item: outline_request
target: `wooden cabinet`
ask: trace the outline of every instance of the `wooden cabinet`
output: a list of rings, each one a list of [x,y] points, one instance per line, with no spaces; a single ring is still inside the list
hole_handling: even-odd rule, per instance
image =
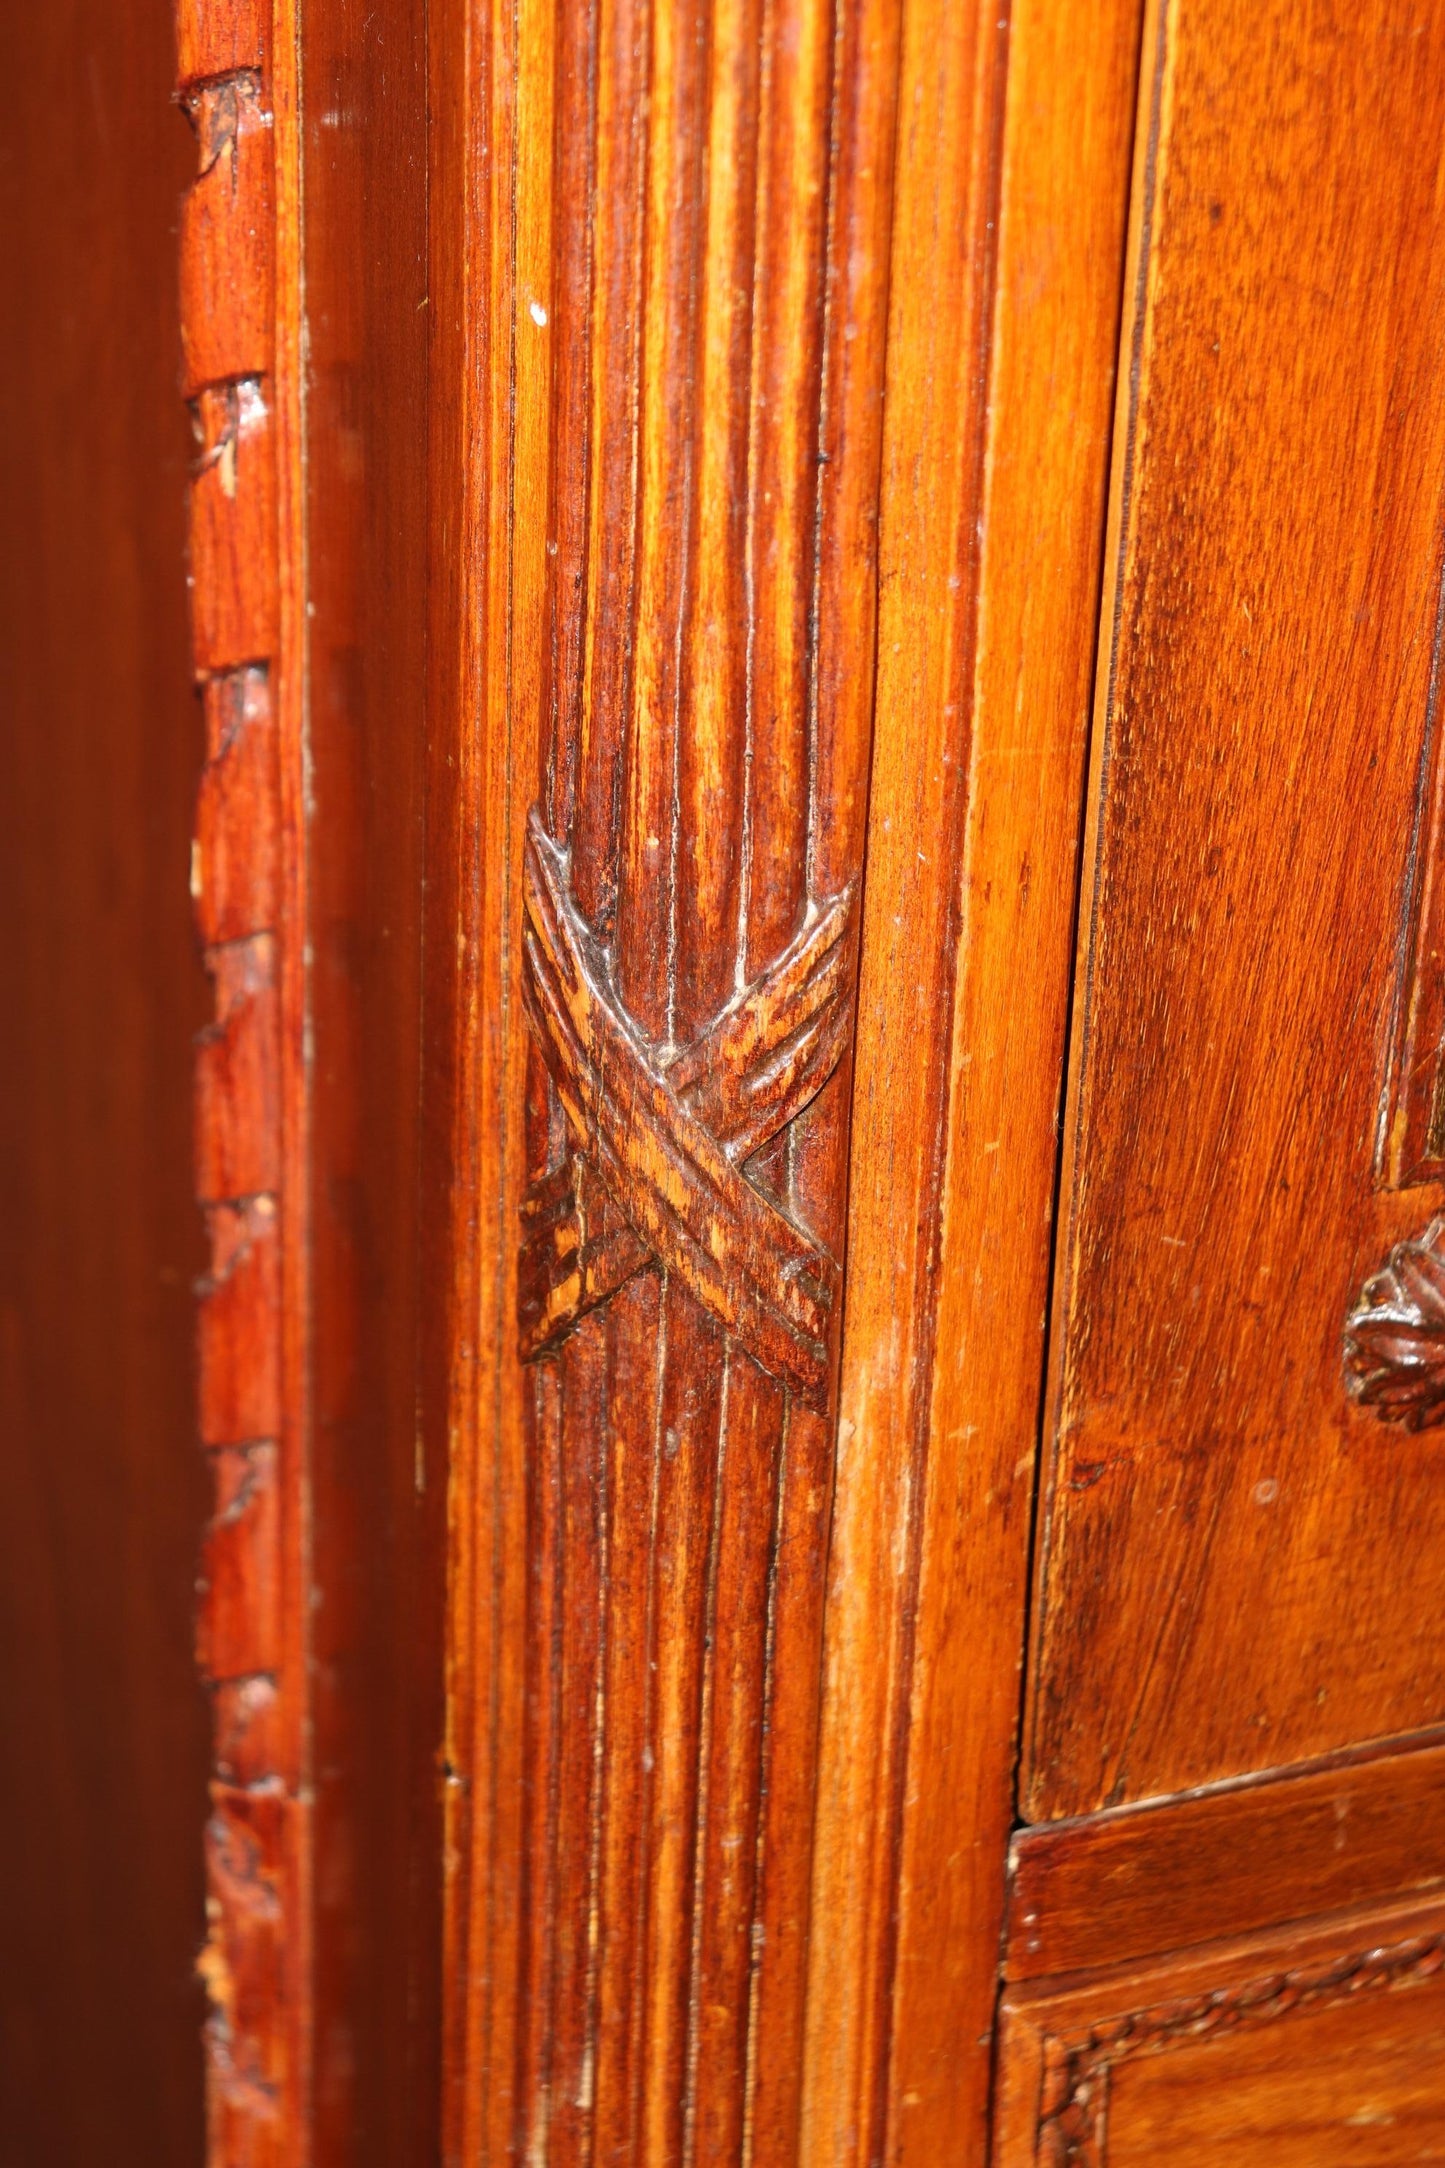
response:
[[[216,1496],[202,1551],[199,1656],[213,1711],[207,2040],[212,2168],[447,2162],[457,2168],[1135,2168],[1174,2155],[1210,2168],[1389,2167],[1445,2155],[1445,998],[1440,684],[1445,504],[1445,10],[1427,0],[526,0],[180,0],[177,82],[198,155],[178,228],[198,807],[190,889],[215,1008],[196,1052],[195,1185],[211,1255],[199,1303],[199,1437]]]
[[[1445,93],[1445,24],[1385,7],[1341,23],[1289,9],[1278,17],[1184,7],[1150,25],[1115,459],[1082,897],[1022,1803],[1032,1821],[1086,1813],[1410,1733],[1437,1720],[1445,1688],[1433,1566],[1445,1537],[1437,1433],[1408,1435],[1367,1385],[1353,1407],[1341,1366],[1341,1326],[1396,1237],[1421,1233],[1433,1214],[1428,1135],[1439,1040],[1429,1021],[1435,717],[1440,621],[1444,243],[1430,170],[1407,149],[1431,98]]]

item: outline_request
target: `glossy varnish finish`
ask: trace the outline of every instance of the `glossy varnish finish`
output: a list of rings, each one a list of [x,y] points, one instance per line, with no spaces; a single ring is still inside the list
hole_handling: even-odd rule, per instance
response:
[[[207,741],[191,864],[191,890],[217,1014],[197,1043],[195,1172],[212,1252],[199,1303],[199,1428],[216,1484],[202,1560],[196,1651],[213,1700],[214,1760],[207,1842],[209,1935],[200,1965],[211,2003],[207,2027],[209,2154],[214,2163],[285,2164],[307,2157],[310,2096],[310,1965],[305,1571],[303,881],[300,724],[295,82],[293,29],[287,7],[184,0],[176,17],[181,100],[195,130],[199,166],[181,213],[182,383],[196,434],[189,521],[192,657]]]
[[[1445,2141],[1445,2104],[1439,2074],[1445,2049],[1445,1912],[1438,1904],[1343,1917],[1311,1929],[1226,1943],[1154,1963],[1008,1992],[1002,2010],[995,2168],[1138,2168],[1179,2154],[1204,2168],[1318,2168],[1394,2168],[1438,2158]]]
[[[1273,1778],[1188,1798],[1022,1831],[1013,1842],[1010,1864],[1004,1970],[1010,1981],[1075,1973],[1211,1941],[1224,1932],[1244,1934],[1357,1906],[1445,1890],[1445,1747],[1437,1741],[1398,1753]]]
[[[513,938],[538,1048],[529,1072],[524,1273],[515,1330],[527,1358],[526,1699],[514,2147],[557,2161],[792,2160],[796,2150],[838,1267],[842,1246],[851,999],[870,731],[883,309],[896,52],[887,8],[564,8],[547,28],[555,83],[551,278],[517,296],[522,379],[549,368],[539,763],[515,771],[516,814],[537,801]],[[770,1082],[753,1057],[773,1049],[787,1074]]]
[[[515,974],[524,799],[513,783],[514,767],[535,773],[541,664],[540,610],[547,574],[548,370],[526,364],[546,327],[514,313],[519,281],[536,295],[550,286],[554,10],[502,0],[483,14],[453,0],[428,9],[428,168],[434,200],[452,213],[428,219],[429,429],[428,699],[436,720],[427,755],[423,1208],[437,1234],[425,1256],[419,1409],[427,1463],[448,1471],[446,1714],[441,1789],[445,1812],[441,2144],[448,2165],[507,2158],[514,2142],[526,1579],[521,1373],[516,1328],[517,1208],[524,1184],[524,1027]]]
[[[315,2168],[381,2168],[436,2159],[441,1841],[436,1757],[440,1742],[447,1438],[431,1436],[417,1370],[417,1275],[431,1254],[445,1275],[444,1210],[419,1187],[423,762],[430,717],[426,672],[428,592],[450,573],[445,537],[428,542],[428,378],[435,319],[427,271],[426,9],[405,0],[362,11],[341,0],[307,0],[300,19],[307,324],[306,489],[311,1122],[311,1711],[316,1863],[312,2152]],[[453,202],[438,186],[432,224],[451,230]],[[425,1046],[446,1044],[439,1018],[427,1012]]]
[[[1439,1432],[1404,1433],[1349,1405],[1340,1363],[1343,1320],[1395,1236],[1424,1226],[1433,1195],[1376,1191],[1385,1163],[1402,937],[1408,932],[1434,681],[1445,460],[1438,120],[1445,91],[1445,26],[1434,9],[1239,8],[1181,3],[1153,10],[1146,35],[1121,416],[1111,524],[1061,1244],[1054,1382],[1024,1803],[1030,1818],[1069,1815],[1437,1723],[1445,1696],[1437,1597],[1445,1496]]]
[[[457,748],[436,740],[429,787],[427,999],[439,1116],[435,1187],[453,1213],[431,1364],[452,1457],[447,2086],[449,2158],[603,2149],[610,2158],[848,2160],[886,2142],[924,2160],[965,2126],[982,2146],[1007,1825],[1079,795],[1093,649],[1138,22],[1122,7],[1061,48],[1047,8],[1022,9],[1010,42],[970,11],[590,14],[538,5],[432,29],[437,199],[461,210],[433,227],[435,505],[467,542],[432,588],[437,695],[465,718]],[[725,1111],[697,1057],[722,1009],[857,892],[857,765],[872,661],[871,486],[883,500],[886,696],[872,779],[872,1095],[853,1170],[864,1281],[854,1361],[862,1418],[844,1426],[846,1527],[835,1541],[836,1642],[812,1921],[806,2049],[798,2038],[830,1437],[801,1376],[791,1396],[738,1336],[723,1359],[731,1287],[692,1280],[646,1197],[627,1197],[678,1146],[685,1225],[707,1146],[682,1121],[694,1103],[715,1140]],[[836,1112],[848,1074],[832,1076],[795,1128],[791,1182],[766,1149],[751,1173],[838,1254]],[[1065,613],[1030,575],[1037,520],[1008,478],[1044,471]],[[974,1097],[960,1058],[1002,1000],[1017,1023]],[[972,1290],[942,1345],[969,1349],[933,1400],[939,1286]],[[906,1259],[918,1347],[878,1362]],[[885,329],[897,421],[892,458],[866,449],[876,427]],[[997,1265],[937,1274],[941,1184],[954,1247]],[[840,286],[847,219],[861,236],[853,298]],[[965,834],[972,874],[962,908],[946,873]],[[989,1532],[963,1559],[950,1531],[976,1511]],[[909,1640],[920,1574],[927,1594],[918,1674]],[[921,972],[906,1007],[897,926]],[[893,148],[894,69],[912,125]],[[1002,201],[1005,237],[997,287],[988,237]],[[1001,820],[997,776],[1029,776]],[[885,217],[904,252],[884,284]],[[526,1051],[529,1003],[549,1057]],[[894,1937],[899,1873],[913,1894]]]
[[[1434,1887],[1438,1745],[1023,1835],[1006,1878],[1083,783],[1101,579],[1106,585],[1027,1792],[1052,1817],[1432,1722],[1430,1440],[1349,1407],[1338,1336],[1360,1286],[1431,1214],[1410,1122],[1427,1124],[1438,523],[1433,166],[1406,147],[1440,96],[1437,26],[1225,5],[944,7],[933,0],[393,0],[371,16],[315,0],[300,25],[307,117],[309,835],[298,817],[297,137],[269,20],[216,0],[181,48],[204,163],[184,233],[188,385],[203,437],[193,516],[198,661],[212,733],[195,873],[220,1018],[201,1054],[200,1184],[218,1248],[203,1320],[203,1429],[221,1485],[201,1643],[220,1711],[212,2149],[220,2161],[428,2157],[475,2162],[848,2164],[984,2159],[1001,1928],[1011,1974],[1000,2075],[1010,2160],[1143,2160],[1173,2116],[1221,2164],[1228,2132],[1189,2070],[1269,2132],[1267,2039],[1360,2041],[1411,2130],[1398,2071],[1434,2038],[1438,1923],[1395,1902]],[[314,1531],[306,1612],[297,1604],[303,1439]],[[1327,215],[1303,217],[1300,177],[1326,159],[1339,182]],[[1125,343],[1108,548],[1104,528],[1121,302]],[[1300,2144],[1364,2112],[1326,2089]],[[1368,1896],[1379,1917],[1277,1930]],[[306,1890],[302,1798],[317,1816],[317,1901]]]
[[[1024,0],[1009,11],[920,4],[905,8],[881,506],[879,661],[859,1015],[837,1497],[832,1543],[803,2153],[811,2168],[879,2158],[919,2163],[983,2157],[1015,1732],[1080,799],[1087,736],[1139,24],[1132,3],[1075,12]]]

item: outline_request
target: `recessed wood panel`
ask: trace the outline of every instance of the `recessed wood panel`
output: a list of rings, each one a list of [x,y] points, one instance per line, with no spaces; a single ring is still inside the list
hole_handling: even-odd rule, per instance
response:
[[[1438,1907],[1360,1915],[1283,1937],[1258,1937],[1145,1967],[1010,1992],[1002,2014],[994,2168],[1145,2168],[1165,2158],[1200,2168],[1389,2168],[1445,2158],[1445,1913]]]
[[[1163,2157],[1188,2160],[1194,2168],[1366,2168],[1393,2168],[1445,2158],[1445,2103],[1438,2075],[1445,2060],[1445,1983],[1438,1976],[1426,1986],[1408,1979],[1301,2013],[1275,2029],[1247,2030],[1221,2041],[1202,2040],[1175,2054],[1141,2059],[1120,2070],[1112,2090],[1102,2168],[1151,2168]]]
[[[1445,116],[1445,16],[1428,6],[1170,3],[1146,28],[1121,407],[1111,514],[1067,1144],[1050,1443],[1024,1799],[1031,1819],[1074,1814],[1410,1731],[1445,1713],[1437,1570],[1445,1535],[1445,1437],[1404,1433],[1346,1399],[1341,1326],[1393,1239],[1428,1221],[1433,1194],[1378,1191],[1432,716],[1445,492],[1445,243],[1437,146]]]

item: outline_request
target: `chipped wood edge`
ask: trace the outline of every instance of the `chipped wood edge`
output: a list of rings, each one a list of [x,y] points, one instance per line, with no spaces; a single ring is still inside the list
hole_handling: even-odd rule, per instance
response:
[[[206,2028],[208,2156],[213,2166],[301,2163],[307,2153],[309,2046],[309,1852],[304,1759],[305,1146],[303,757],[299,126],[295,0],[177,0],[178,97],[197,134],[198,167],[181,212],[182,387],[198,436],[188,503],[193,668],[206,735],[190,876],[196,923],[217,1005],[196,1055],[196,1192],[211,1242],[211,1268],[198,1290],[199,1434],[217,1485],[198,1581],[197,1658],[213,1703],[211,1806],[206,1840],[208,1937],[198,1965],[211,2005]]]

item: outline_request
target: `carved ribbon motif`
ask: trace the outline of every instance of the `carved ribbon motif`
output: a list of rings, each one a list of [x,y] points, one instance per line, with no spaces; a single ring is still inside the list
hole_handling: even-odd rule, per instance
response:
[[[535,808],[530,817],[524,869],[524,991],[530,1022],[566,1116],[572,1148],[564,1164],[533,1184],[524,1202],[519,1311],[522,1356],[528,1361],[548,1353],[578,1320],[655,1258],[679,1279],[764,1368],[818,1407],[827,1399],[831,1318],[840,1274],[837,1261],[748,1175],[744,1163],[790,1124],[833,1073],[851,1026],[854,916],[852,886],[825,905],[755,981],[732,999],[687,1047],[659,1047],[646,1041],[620,1004],[605,952],[571,897],[568,857],[548,835]]]
[[[1035,2160],[1038,2168],[1104,2168],[1109,2080],[1118,2063],[1181,2048],[1237,2030],[1256,2029],[1317,2005],[1380,1990],[1396,1992],[1436,1978],[1445,1966],[1445,1933],[1431,1933],[1343,1953],[1201,1993],[1176,1995],[1160,2005],[1104,2017],[1079,2036],[1044,2037]]]
[[[1358,1304],[1345,1323],[1344,1362],[1347,1389],[1353,1399],[1387,1421],[1400,1421],[1413,1431],[1445,1421],[1445,1218],[1436,1218],[1419,1238],[1396,1243],[1384,1268],[1365,1284]]]

